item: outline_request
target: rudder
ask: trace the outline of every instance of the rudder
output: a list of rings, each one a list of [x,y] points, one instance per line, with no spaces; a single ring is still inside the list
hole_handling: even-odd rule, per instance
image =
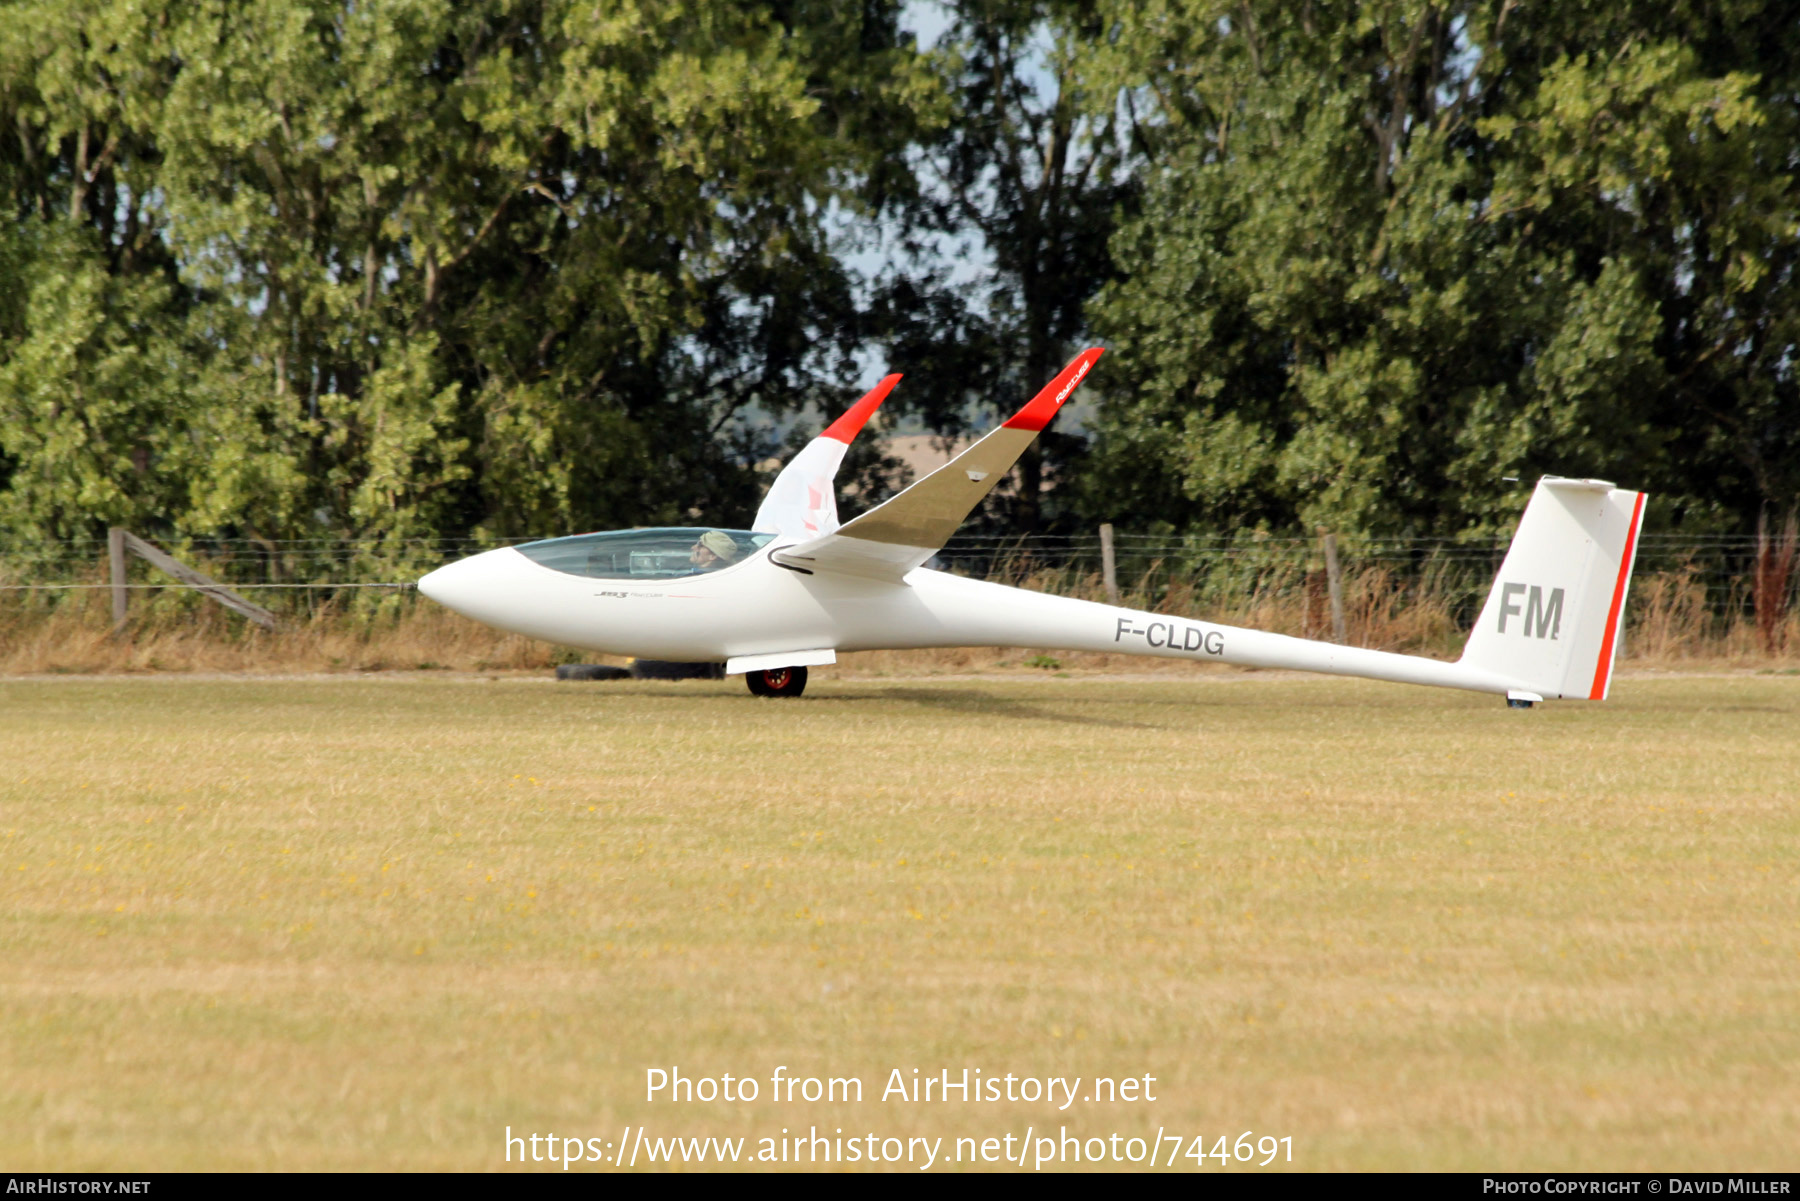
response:
[[[1605,481],[1543,477],[1534,492],[1459,662],[1514,678],[1542,696],[1603,700],[1608,693],[1645,498],[1643,493],[1620,489]]]

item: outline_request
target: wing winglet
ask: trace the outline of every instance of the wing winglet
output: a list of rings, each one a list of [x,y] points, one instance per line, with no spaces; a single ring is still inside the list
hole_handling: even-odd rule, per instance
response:
[[[1078,355],[1064,369],[1015,415],[1003,424],[1001,428],[1041,432],[1104,352],[1103,348],[1091,348]]]
[[[902,377],[898,372],[885,377],[869,392],[827,428],[819,437],[832,439],[849,445]]]

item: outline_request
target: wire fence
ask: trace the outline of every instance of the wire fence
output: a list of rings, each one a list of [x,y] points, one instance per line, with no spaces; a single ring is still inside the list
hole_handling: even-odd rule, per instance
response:
[[[109,543],[103,539],[0,545],[0,671],[39,672],[197,668],[236,670],[249,661],[305,671],[440,666],[536,668],[576,652],[489,630],[423,600],[415,582],[435,567],[501,544],[477,539],[319,540],[161,539],[166,554],[243,596],[241,605],[176,580],[134,554],[126,558],[126,604],[113,595]],[[1506,539],[1337,539],[1341,607],[1331,601],[1322,543],[1318,538],[1214,538],[1116,529],[1112,540],[1120,602],[1128,607],[1311,638],[1338,638],[1352,645],[1439,656],[1458,654],[1506,554]],[[1800,608],[1793,595],[1800,572],[1762,571],[1762,608],[1757,607],[1758,540],[1754,537],[1651,534],[1640,542],[1623,654],[1646,660],[1717,659],[1771,662],[1800,656]],[[968,576],[1091,600],[1105,600],[1102,540],[1098,529],[1069,535],[1018,537],[966,534],[950,540],[931,565]],[[1784,603],[1772,608],[1770,581],[1777,578]]]
[[[164,549],[233,589],[265,593],[258,600],[290,609],[311,609],[362,593],[405,593],[426,570],[504,543],[470,538],[390,539],[266,539],[218,538],[169,542]],[[1318,538],[1214,538],[1120,531],[1113,538],[1118,583],[1135,604],[1154,606],[1173,592],[1220,607],[1237,608],[1252,597],[1302,590],[1323,566]],[[1506,551],[1507,539],[1464,541],[1437,538],[1339,539],[1338,551],[1345,573],[1378,573],[1397,591],[1428,589],[1465,617],[1485,595]],[[1071,535],[1011,536],[965,535],[952,538],[932,564],[974,578],[1064,586],[1096,585],[1104,566],[1098,530]],[[1636,577],[1677,576],[1712,616],[1727,621],[1752,615],[1757,543],[1755,536],[1647,534],[1640,541]],[[57,595],[110,588],[106,539],[72,539],[0,547],[0,593],[53,605]],[[184,586],[135,561],[129,566],[128,587],[135,592],[181,590]]]
[[[1307,577],[1324,569],[1321,543],[1317,538],[1218,539],[1118,532],[1113,537],[1117,579],[1123,591],[1152,600],[1180,587],[1225,604],[1240,602],[1257,593],[1305,588]],[[1500,567],[1510,540],[1503,538],[1463,541],[1436,538],[1338,539],[1338,555],[1346,573],[1379,572],[1398,589],[1429,588],[1463,610],[1479,606]],[[1704,597],[1704,608],[1721,619],[1751,616],[1758,542],[1755,536],[1647,534],[1640,539],[1634,577],[1672,576]],[[1046,572],[1098,574],[1102,569],[1102,543],[1098,533],[1059,537],[952,539],[939,557],[947,567],[979,578],[1024,579]]]

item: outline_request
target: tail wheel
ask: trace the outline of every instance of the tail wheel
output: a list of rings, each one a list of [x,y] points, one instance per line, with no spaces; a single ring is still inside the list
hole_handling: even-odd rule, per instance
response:
[[[786,667],[746,673],[746,681],[750,691],[759,697],[798,697],[803,693],[807,680],[807,669],[803,667]]]

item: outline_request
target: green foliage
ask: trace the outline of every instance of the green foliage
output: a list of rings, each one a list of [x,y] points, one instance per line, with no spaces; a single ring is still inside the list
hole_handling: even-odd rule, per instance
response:
[[[29,287],[0,304],[8,427],[0,437],[13,528],[89,532],[108,522],[273,539],[327,535],[408,539],[466,532],[503,537],[696,516],[729,523],[754,507],[753,455],[731,435],[734,416],[752,405],[777,415],[840,396],[854,346],[854,296],[824,216],[832,205],[861,206],[891,148],[932,105],[936,87],[898,34],[893,5],[764,7],[696,0],[601,6],[546,0],[345,5],[339,0],[278,0],[260,5],[15,5],[0,41],[0,107],[16,134],[0,159],[0,183],[11,220],[3,270]]]
[[[1109,243],[1118,212],[1134,195],[1135,182],[1124,168],[1119,116],[1085,87],[1080,65],[1102,31],[1091,0],[1034,0],[1024,3],[958,0],[941,6],[951,22],[929,60],[951,105],[949,120],[922,139],[913,155],[920,183],[899,207],[903,245],[978,243],[991,257],[991,268],[961,280],[929,255],[924,270],[898,275],[878,291],[872,322],[909,378],[894,407],[919,413],[934,430],[959,434],[1015,411],[1056,374],[1087,334],[1085,303],[1113,274]],[[1030,533],[1056,524],[1045,479],[1068,478],[1079,457],[1080,441],[1051,427],[1021,458],[1014,487],[995,494],[979,523]]]
[[[169,285],[155,276],[110,274],[86,231],[61,220],[0,232],[0,289],[7,297],[7,311],[0,321],[0,429],[4,429],[5,492],[0,492],[0,526],[38,539],[81,536],[95,524],[142,524],[179,505],[181,481],[160,463],[167,448],[172,415],[180,408],[185,365],[180,355],[179,325],[167,317]]]
[[[161,537],[382,538],[389,566],[428,557],[435,537],[509,538],[629,524],[746,521],[762,485],[755,468],[803,415],[842,409],[873,345],[909,376],[892,408],[951,434],[1018,404],[1097,329],[1115,350],[1084,392],[1105,398],[1095,447],[1051,429],[989,524],[1024,531],[1089,517],[1213,533],[1329,525],[1345,533],[1485,535],[1511,523],[1520,497],[1503,476],[1601,474],[1660,494],[1652,519],[1751,529],[1760,507],[1800,493],[1800,188],[1800,24],[1770,0],[1622,0],[1521,10],[1510,0],[1403,0],[1335,7],[1256,0],[955,0],[944,38],[926,55],[899,29],[900,4],[392,0],[174,4],[169,0],[12,0],[0,35],[0,537],[90,537],[115,522]],[[872,447],[850,464],[865,498],[900,482]],[[863,280],[850,257],[878,244],[896,252],[899,270]],[[953,272],[961,245],[980,246],[991,271]]]
[[[1731,39],[1726,25],[1767,15],[1756,5],[1733,13],[1620,3],[1507,22],[1511,4],[1374,4],[1350,8],[1163,1],[1114,5],[1117,36],[1094,69],[1141,105],[1147,196],[1113,244],[1123,275],[1092,312],[1119,351],[1087,501],[1100,515],[1223,530],[1327,525],[1349,533],[1488,534],[1517,515],[1518,495],[1501,477],[1590,473],[1653,489],[1695,521],[1745,520],[1760,504],[1800,489],[1796,383],[1794,100],[1795,36]]]

